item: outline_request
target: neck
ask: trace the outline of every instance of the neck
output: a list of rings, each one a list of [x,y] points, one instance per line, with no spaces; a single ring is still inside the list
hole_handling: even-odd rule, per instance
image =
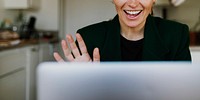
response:
[[[136,27],[129,27],[120,23],[121,27],[121,35],[125,38],[129,40],[139,40],[143,38],[144,38],[144,26],[145,24],[140,25]]]

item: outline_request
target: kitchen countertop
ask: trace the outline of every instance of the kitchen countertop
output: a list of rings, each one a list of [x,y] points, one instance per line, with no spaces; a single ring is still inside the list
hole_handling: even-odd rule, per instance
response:
[[[34,39],[20,40],[20,43],[15,45],[5,46],[0,46],[0,52],[5,50],[14,49],[27,46],[38,44],[43,43],[53,43],[51,44],[56,43],[60,40],[56,38],[49,39],[43,38],[39,38],[41,39]]]
[[[193,51],[200,51],[200,45],[196,45],[198,46],[190,46],[190,50]]]
[[[38,34],[40,38],[35,37],[37,38],[32,37],[31,39],[18,39],[20,38],[12,39],[4,39],[0,38],[0,52],[5,50],[14,49],[27,46],[39,44],[44,43],[51,43],[53,44],[58,42],[59,40],[58,35],[58,31],[54,30],[37,30]]]

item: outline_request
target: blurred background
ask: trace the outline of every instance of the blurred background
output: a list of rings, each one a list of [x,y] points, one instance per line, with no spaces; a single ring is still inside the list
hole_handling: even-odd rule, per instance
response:
[[[103,21],[112,19],[116,14],[114,5],[111,0],[0,0],[0,100],[36,100],[36,95],[35,72],[37,67],[41,62],[50,61],[54,61],[53,55],[53,51],[57,51],[62,54],[60,43],[60,39],[65,39],[65,35],[69,33],[74,35],[78,29],[88,25]],[[200,60],[200,0],[157,0],[157,1],[153,8],[154,16],[163,17],[161,18],[172,20],[183,23],[188,25],[190,29],[190,47],[192,55],[193,62],[199,62]]]

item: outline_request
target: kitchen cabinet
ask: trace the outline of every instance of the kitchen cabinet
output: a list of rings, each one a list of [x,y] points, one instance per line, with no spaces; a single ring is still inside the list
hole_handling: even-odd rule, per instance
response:
[[[54,44],[44,43],[42,44],[40,44],[39,47],[40,48],[39,51],[39,61],[40,59],[39,63],[47,61],[53,61],[54,60],[53,53],[54,49],[53,51],[54,47]]]
[[[36,100],[36,90],[37,92],[36,87],[36,67],[37,67],[39,63],[46,61],[52,61],[53,59],[53,51],[51,51],[53,48],[52,44],[46,43],[40,43],[42,44],[35,45],[28,47],[27,48],[27,57],[28,61],[27,64],[27,70],[26,68],[27,74],[27,83],[29,83],[26,87],[27,91],[26,96],[26,100]]]
[[[25,70],[21,70],[19,71],[18,71],[4,78],[1,78],[0,81],[0,100],[25,100],[25,93],[26,95],[25,86]]]
[[[192,58],[192,62],[195,63],[199,63],[200,61],[200,46],[192,46],[194,47],[190,47],[191,54]]]
[[[7,9],[26,9],[39,7],[38,6],[39,1],[37,0],[4,0],[4,8]]]
[[[40,43],[32,45],[31,45],[19,48],[1,51],[0,54],[0,100],[36,100],[36,68],[40,62],[47,61],[49,61],[53,59],[53,55],[52,57],[53,52],[51,51],[50,47],[52,47],[52,44],[46,43]]]
[[[26,100],[36,100],[36,68],[39,62],[39,45],[33,45],[25,48],[27,49],[26,53],[27,57],[25,58],[27,58],[26,67],[26,84],[27,82],[26,87]]]
[[[21,48],[16,50],[11,50],[0,52],[0,100],[25,100],[25,96],[26,92],[25,88],[26,84],[26,50],[25,48]]]
[[[195,63],[199,63],[200,61],[200,51],[193,51],[191,52],[192,58],[192,62]]]

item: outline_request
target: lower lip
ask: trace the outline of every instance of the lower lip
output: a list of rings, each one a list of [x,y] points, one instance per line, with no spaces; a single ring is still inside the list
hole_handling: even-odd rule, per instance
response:
[[[141,13],[135,16],[136,15],[130,15],[125,13],[128,19],[133,20],[138,19],[136,18],[140,18],[139,17],[142,13],[143,12],[139,12]]]

